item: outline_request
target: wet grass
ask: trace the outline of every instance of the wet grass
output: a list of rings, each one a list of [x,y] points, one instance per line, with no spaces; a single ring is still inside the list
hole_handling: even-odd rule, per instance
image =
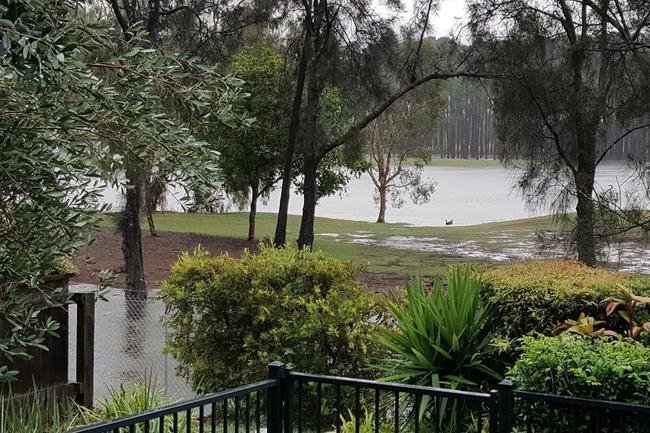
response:
[[[431,158],[425,162],[425,166],[437,167],[460,168],[501,168],[505,166],[501,161],[493,159],[462,159],[446,158],[434,157],[436,158]],[[406,161],[407,165],[413,163],[414,159],[407,159]],[[514,161],[515,165],[519,165],[523,164],[523,161]]]
[[[377,242],[393,236],[400,236],[418,238],[438,238],[447,243],[458,243],[471,241],[486,242],[501,234],[512,236],[529,236],[537,230],[550,230],[556,227],[552,217],[538,217],[511,221],[468,226],[426,227],[416,227],[405,224],[382,224],[326,218],[317,218],[315,229],[316,236],[315,247],[342,259],[351,259],[365,264],[370,272],[409,275],[420,273],[427,275],[438,273],[451,264],[468,263],[488,263],[485,259],[464,257],[446,253],[395,249],[363,243],[365,237],[369,236]],[[248,217],[247,213],[207,214],[160,213],[155,215],[158,231],[201,234],[226,237],[246,238],[248,227]],[[274,233],[276,216],[270,213],[260,213],[257,219],[257,235],[260,240],[271,239]],[[297,238],[300,220],[299,216],[289,215],[288,238],[293,241]],[[104,224],[110,225],[113,223],[106,218]],[[494,248],[498,248],[499,244],[493,244]]]

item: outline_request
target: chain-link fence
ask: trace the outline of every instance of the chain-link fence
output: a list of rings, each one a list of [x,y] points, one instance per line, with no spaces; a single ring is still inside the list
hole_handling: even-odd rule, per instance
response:
[[[180,400],[190,398],[194,395],[185,380],[177,375],[175,369],[176,365],[172,356],[162,352],[168,332],[160,319],[165,313],[164,305],[157,297],[157,291],[149,291],[145,294],[116,289],[111,289],[106,294],[107,301],[98,301],[96,305],[95,330],[95,351],[94,394],[96,400],[109,394],[110,387],[128,386],[148,380],[170,400]],[[70,365],[73,366],[76,353],[75,340],[76,307],[72,305],[70,313],[71,346],[70,351]],[[92,286],[79,285],[71,288],[72,291],[84,291],[92,288]],[[76,373],[70,370],[69,377],[74,378]]]

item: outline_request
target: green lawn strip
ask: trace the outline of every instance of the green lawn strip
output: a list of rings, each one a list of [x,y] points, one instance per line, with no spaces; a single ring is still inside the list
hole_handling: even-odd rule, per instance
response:
[[[432,167],[451,168],[502,168],[505,166],[501,161],[493,159],[467,159],[445,158],[436,157],[428,159],[424,163],[424,165]],[[524,161],[513,161],[512,166],[524,166]],[[405,159],[405,165],[411,165],[416,161],[413,159]]]
[[[512,236],[528,236],[536,230],[549,230],[555,227],[552,217],[533,218],[469,226],[433,227],[416,227],[403,224],[383,224],[326,218],[317,218],[315,247],[341,259],[352,259],[367,265],[369,271],[375,273],[392,273],[405,276],[421,273],[428,275],[439,273],[451,264],[466,263],[488,263],[483,259],[464,257],[437,252],[430,252],[391,248],[361,243],[366,235],[377,242],[393,236],[401,236],[419,238],[436,237],[447,243],[459,243],[469,241],[474,241],[490,248],[498,248],[498,244],[488,244],[488,241],[498,234],[506,233]],[[245,238],[248,228],[247,213],[239,213],[222,214],[199,214],[159,213],[154,216],[159,231],[202,234],[215,236]],[[257,233],[259,239],[271,238],[275,229],[276,214],[260,213],[257,219]],[[293,240],[297,238],[300,216],[289,215],[288,238]],[[105,218],[102,224],[106,226],[115,226],[110,218]]]

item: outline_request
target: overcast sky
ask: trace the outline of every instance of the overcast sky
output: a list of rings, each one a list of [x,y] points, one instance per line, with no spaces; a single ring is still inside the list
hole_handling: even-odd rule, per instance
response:
[[[452,31],[455,35],[462,24],[467,13],[466,4],[466,0],[440,0],[440,6],[438,14],[434,17],[433,26],[433,34],[437,37],[448,36]],[[413,0],[404,0],[403,3],[406,7],[406,11],[402,15],[402,21],[406,22],[412,17],[412,6]],[[380,5],[379,9],[384,9]]]
[[[435,37],[448,36],[452,31],[456,34],[459,24],[462,24],[467,13],[466,4],[465,0],[442,0],[441,2],[440,9],[433,23]]]

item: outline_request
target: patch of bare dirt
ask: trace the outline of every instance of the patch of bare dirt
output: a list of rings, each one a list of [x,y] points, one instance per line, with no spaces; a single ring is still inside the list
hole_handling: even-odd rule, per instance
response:
[[[220,237],[196,234],[183,233],[161,232],[158,237],[152,237],[143,232],[143,257],[145,268],[145,277],[148,287],[158,287],[160,283],[169,277],[171,265],[185,251],[193,251],[199,244],[204,249],[216,255],[226,253],[234,257],[240,257],[246,249],[257,252],[258,246],[257,241],[249,241],[239,238]],[[98,274],[101,270],[108,269],[119,275],[114,286],[121,288],[125,287],[125,275],[123,271],[123,258],[121,248],[121,234],[113,229],[99,229],[93,233],[94,241],[91,245],[81,248],[74,257],[74,261],[79,270],[79,274],[72,279],[72,283],[85,283],[96,284],[98,280]],[[403,284],[403,277],[398,275],[385,273],[377,274],[366,273],[361,277],[370,292],[384,292],[393,290]]]

